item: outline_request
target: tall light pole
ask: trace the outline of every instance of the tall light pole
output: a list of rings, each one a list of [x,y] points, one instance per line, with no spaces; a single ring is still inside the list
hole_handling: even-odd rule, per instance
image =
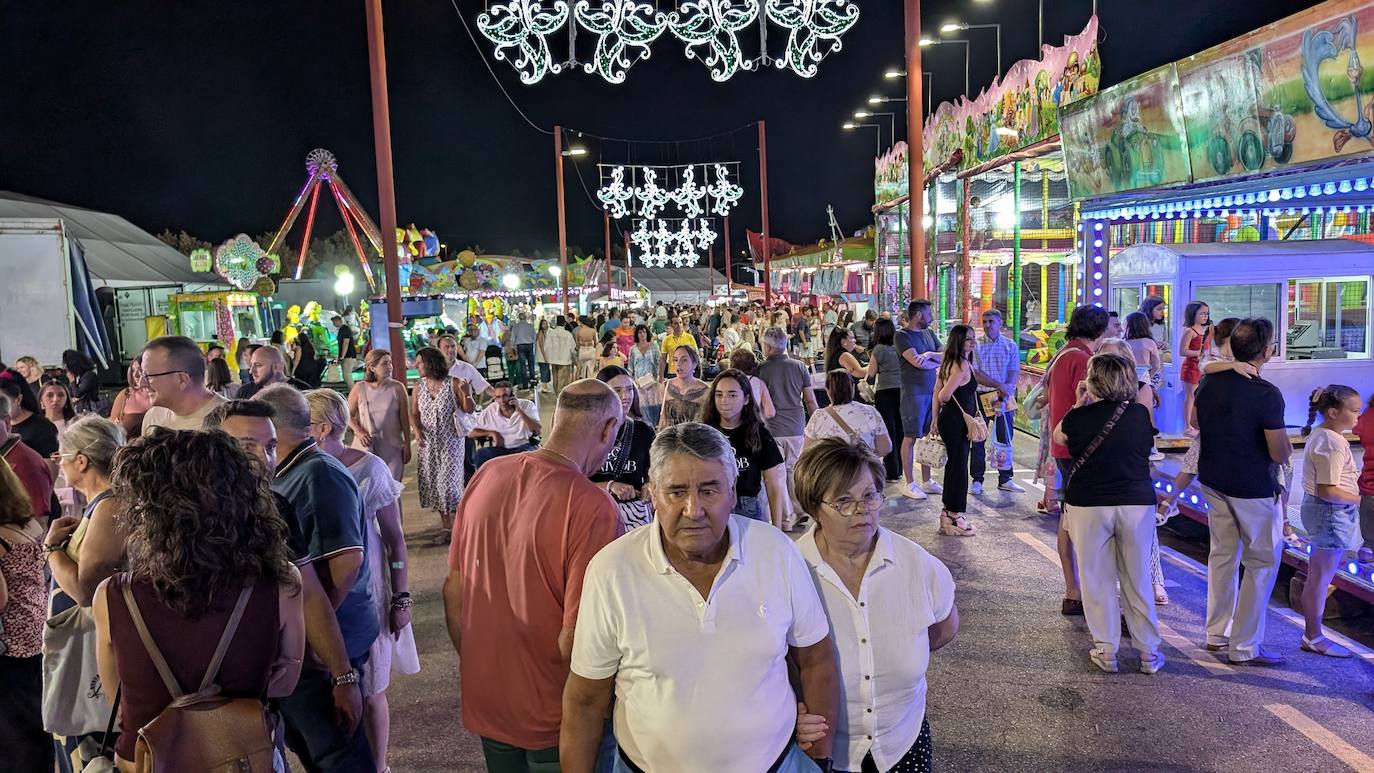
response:
[[[923,181],[924,174],[923,115],[919,107],[922,101],[922,88],[924,84],[921,43],[920,0],[904,0],[904,46],[906,55],[907,87],[907,101],[917,109],[907,109],[909,201],[908,205],[911,266],[911,298],[924,297],[926,293],[926,262],[923,217],[924,202]]]
[[[968,39],[943,39],[921,38],[918,44],[921,47],[949,44],[962,44],[965,49],[965,79],[964,95],[968,97],[970,88],[969,69],[970,62],[969,43]]]
[[[881,146],[881,125],[872,123],[863,123],[847,122],[842,125],[843,130],[852,131],[862,128],[874,128],[878,130],[875,145],[875,158],[882,155]]]
[[[926,80],[923,85],[926,98],[926,115],[929,116],[933,109],[933,73],[927,70],[922,73],[922,77]],[[907,74],[905,71],[896,69],[888,69],[884,74],[884,78],[888,80],[904,79]],[[878,102],[873,101],[874,98],[870,98],[870,104],[879,104],[885,101],[889,101],[877,96]]]
[[[397,223],[389,114],[385,48],[381,0],[367,0],[366,7],[375,154],[377,167],[380,224],[382,236],[382,255],[386,288],[388,336],[391,351],[400,354],[405,352],[401,332],[403,320],[399,273],[399,260],[393,240]],[[393,377],[406,384],[407,363],[405,356],[397,356],[393,358]]]
[[[941,26],[940,31],[944,35],[952,32],[979,29],[995,29],[996,35],[996,52],[997,74],[1000,79],[1002,73],[1001,36],[1001,25],[996,23],[992,24],[971,24],[960,22],[950,22]]]

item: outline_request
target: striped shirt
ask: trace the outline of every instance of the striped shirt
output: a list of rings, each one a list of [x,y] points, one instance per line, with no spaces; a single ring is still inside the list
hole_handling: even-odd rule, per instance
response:
[[[982,335],[976,339],[973,357],[975,367],[1000,384],[1015,387],[1019,376],[1020,362],[1019,353],[1015,344],[1009,337],[999,335],[995,340]],[[980,384],[979,392],[995,391]]]

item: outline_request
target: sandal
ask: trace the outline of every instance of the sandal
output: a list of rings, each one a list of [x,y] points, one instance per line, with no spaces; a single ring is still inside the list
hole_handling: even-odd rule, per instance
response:
[[[1314,640],[1310,640],[1303,635],[1300,646],[1302,650],[1326,656],[1338,658],[1350,658],[1352,654],[1348,649],[1322,636]]]
[[[1037,512],[1044,515],[1055,516],[1060,515],[1060,511],[1057,507],[1053,508],[1049,507],[1044,500],[1039,500],[1035,506]]]
[[[964,514],[951,514],[946,511],[942,511],[940,517],[940,524],[939,533],[943,535],[967,537],[976,535],[976,528],[966,520]]]
[[[1154,599],[1157,606],[1164,606],[1169,604],[1169,597],[1164,585],[1160,584],[1153,585]]]
[[[1063,598],[1061,604],[1061,615],[1066,616],[1084,616],[1084,611],[1083,604],[1081,599],[1075,599]]]

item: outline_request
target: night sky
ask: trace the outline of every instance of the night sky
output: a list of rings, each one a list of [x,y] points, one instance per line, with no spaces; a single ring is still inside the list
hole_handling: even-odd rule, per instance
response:
[[[373,216],[377,217],[364,8],[362,0],[51,2],[0,1],[0,188],[120,214],[150,231],[183,229],[215,243],[243,230],[254,234],[275,229],[305,178],[304,156],[317,145],[336,152],[342,175]],[[861,19],[811,81],[783,72],[743,73],[726,84],[713,83],[701,62],[684,60],[680,43],[665,34],[620,87],[576,71],[526,88],[506,62],[491,62],[512,97],[541,129],[561,125],[601,136],[671,141],[723,133],[713,140],[662,144],[582,139],[591,153],[576,163],[588,188],[595,191],[598,159],[656,164],[740,160],[746,194],[733,219],[737,251],[745,228],[759,229],[756,119],[767,119],[772,234],[802,244],[829,236],[825,208],[832,203],[844,231],[860,230],[871,221],[873,129],[845,133],[840,125],[874,93],[901,96],[902,81],[882,81],[885,68],[902,65],[902,2],[861,0]],[[385,5],[392,129],[399,219],[435,229],[450,246],[557,254],[552,138],[526,125],[493,82],[448,1],[389,0]],[[1290,0],[1102,0],[1099,5],[1104,86],[1193,53],[1311,5]],[[1001,23],[1003,68],[1036,52],[1036,0],[925,0],[923,23],[931,35],[948,19]],[[570,242],[590,249],[602,243],[601,215],[567,165]],[[963,92],[963,46],[926,48],[936,104]],[[1082,31],[1091,0],[1044,0],[1046,42]],[[969,30],[971,43],[974,93],[996,75],[993,30]],[[315,236],[329,235],[342,225],[323,200]],[[484,4],[458,2],[470,25]],[[897,104],[897,137],[904,140],[902,105]],[[770,48],[778,54],[785,40],[774,34]]]

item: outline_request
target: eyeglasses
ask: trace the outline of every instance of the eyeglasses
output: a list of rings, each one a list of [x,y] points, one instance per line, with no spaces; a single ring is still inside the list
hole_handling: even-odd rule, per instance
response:
[[[840,498],[833,502],[821,501],[846,517],[853,517],[863,512],[871,512],[880,508],[885,498],[881,492],[875,491],[870,491],[861,498],[857,500],[847,496]]]
[[[170,370],[156,373],[149,373],[145,372],[141,374],[141,381],[144,382],[149,381],[153,378],[180,373],[185,374],[189,372],[185,370]]]

